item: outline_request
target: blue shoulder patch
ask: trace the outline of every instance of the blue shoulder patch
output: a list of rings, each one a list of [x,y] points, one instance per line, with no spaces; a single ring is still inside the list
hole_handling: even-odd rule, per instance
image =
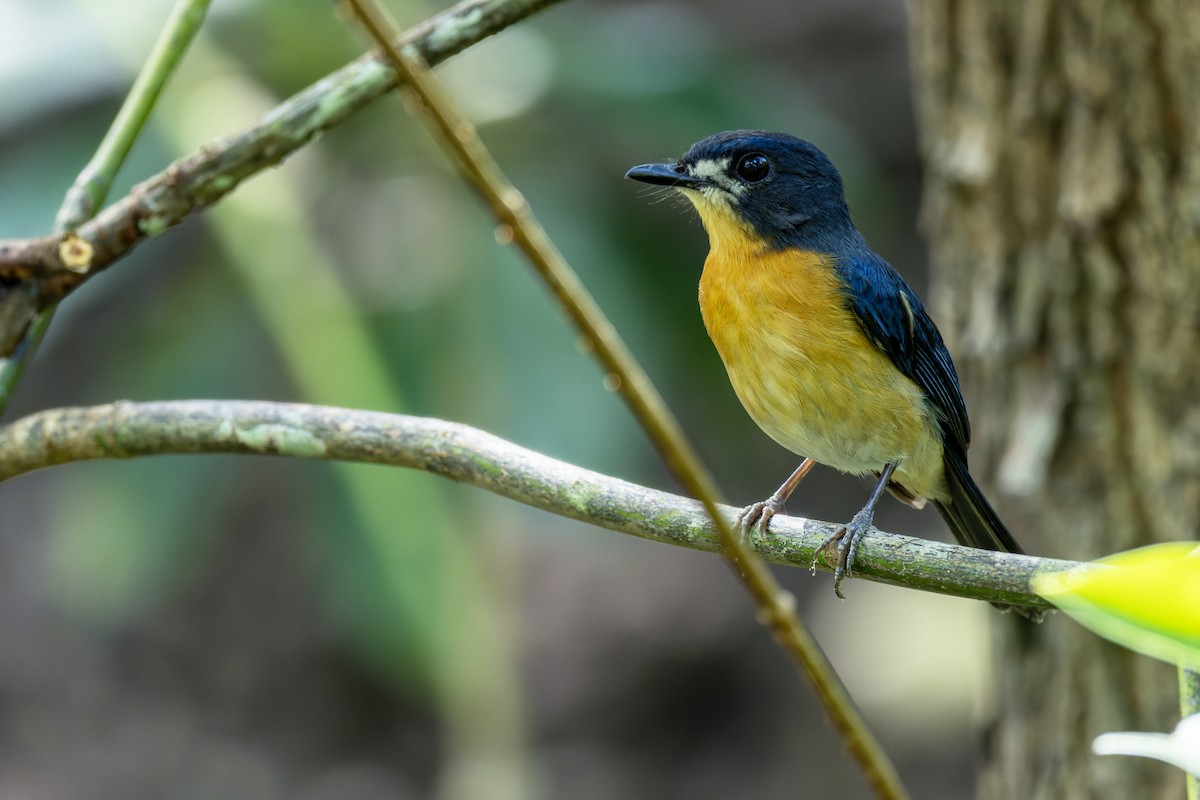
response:
[[[845,283],[849,305],[867,336],[900,370],[923,390],[938,411],[945,441],[955,443],[964,454],[970,441],[970,424],[956,373],[949,353],[937,328],[920,299],[894,268],[873,252],[867,250],[837,255],[837,266]]]

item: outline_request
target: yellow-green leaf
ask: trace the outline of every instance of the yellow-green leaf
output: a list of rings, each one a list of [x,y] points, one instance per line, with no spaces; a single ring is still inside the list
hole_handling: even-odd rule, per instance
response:
[[[1033,582],[1035,591],[1074,618],[1100,635],[1137,651],[1174,663],[1200,670],[1200,545],[1188,541],[1151,546],[1113,555],[1076,569],[1038,575]]]

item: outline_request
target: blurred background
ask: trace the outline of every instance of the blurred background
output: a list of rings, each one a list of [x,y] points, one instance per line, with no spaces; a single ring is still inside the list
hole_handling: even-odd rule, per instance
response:
[[[572,523],[438,478],[391,469],[260,458],[170,457],[64,467],[0,485],[0,798],[578,798],[869,797],[811,697],[721,560]],[[147,244],[67,300],[8,415],[122,399],[245,398],[317,402],[433,416],[468,423],[547,454],[622,478],[678,491],[526,265],[494,239],[491,220],[395,96],[389,96],[211,209]],[[904,7],[899,0],[636,2],[565,1],[438,68],[499,160],[663,392],[733,503],[748,503],[770,494],[798,462],[758,431],[739,406],[700,321],[695,294],[707,242],[693,214],[621,178],[630,165],[673,157],[703,135],[739,126],[784,130],[817,142],[842,170],[858,223],[875,248],[925,292]],[[986,610],[971,603],[850,581],[845,602],[836,602],[828,575],[778,569],[917,797],[967,797],[989,705]],[[171,6],[166,0],[18,0],[0,5],[0,238],[47,233],[63,193],[99,142]],[[257,117],[362,52],[362,43],[323,0],[215,0],[204,30],[165,95],[111,197]],[[791,500],[796,513],[847,520],[868,496],[869,483],[817,469]],[[876,520],[882,529],[942,537],[940,518],[885,501]],[[390,2],[393,15],[415,25],[440,7]]]

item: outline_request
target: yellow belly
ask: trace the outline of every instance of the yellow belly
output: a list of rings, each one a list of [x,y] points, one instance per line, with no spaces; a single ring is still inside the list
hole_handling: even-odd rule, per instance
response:
[[[749,246],[714,248],[708,257],[700,284],[700,305],[706,327],[726,367],[735,392],[755,422],[778,443],[796,453],[851,474],[879,473],[887,462],[899,464],[894,479],[918,497],[946,500],[941,444],[934,410],[920,388],[896,369],[884,353],[870,343],[843,298],[838,278],[822,255],[758,250]]]

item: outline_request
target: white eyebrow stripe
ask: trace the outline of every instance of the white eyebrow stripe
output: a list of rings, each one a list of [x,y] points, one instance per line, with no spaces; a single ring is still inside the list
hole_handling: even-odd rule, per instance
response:
[[[729,168],[730,160],[728,158],[720,160],[710,159],[705,159],[697,161],[692,167],[690,171],[694,177],[708,179],[713,179],[719,176],[724,176],[725,172]]]
[[[746,191],[747,187],[743,184],[732,179],[727,174],[730,164],[730,158],[722,159],[703,159],[696,162],[689,170],[694,177],[705,179],[737,198]]]

